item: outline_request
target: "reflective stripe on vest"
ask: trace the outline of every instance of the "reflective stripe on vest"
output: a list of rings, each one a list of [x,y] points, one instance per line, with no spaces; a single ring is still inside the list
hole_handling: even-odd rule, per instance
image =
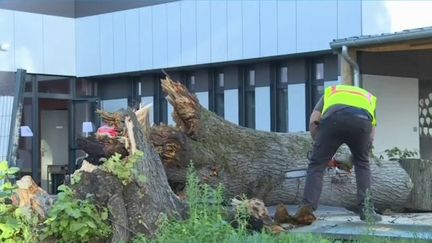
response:
[[[335,105],[345,105],[363,109],[367,111],[371,115],[372,119],[372,124],[376,127],[376,119],[375,115],[376,103],[376,97],[369,92],[365,90],[358,87],[351,86],[345,85],[339,85],[326,88],[324,95],[324,104],[323,108],[322,113],[323,114],[331,107]]]

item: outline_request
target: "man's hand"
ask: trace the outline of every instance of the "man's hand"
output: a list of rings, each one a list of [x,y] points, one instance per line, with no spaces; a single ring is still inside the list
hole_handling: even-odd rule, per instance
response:
[[[310,118],[309,126],[309,130],[313,140],[315,140],[316,137],[319,129],[319,125],[321,117],[321,112],[314,110],[311,115]]]

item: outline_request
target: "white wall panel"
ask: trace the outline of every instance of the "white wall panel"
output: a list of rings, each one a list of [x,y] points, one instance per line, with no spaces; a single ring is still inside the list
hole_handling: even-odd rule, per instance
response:
[[[166,8],[167,8],[165,4],[159,5],[152,6],[153,10],[152,18],[153,30],[153,68],[157,68],[166,67],[168,62],[167,61],[168,56],[167,47],[168,46],[167,41],[168,37],[167,32],[167,13]]]
[[[181,66],[181,17],[180,2],[167,3],[167,13],[168,39],[167,43],[168,55],[168,66]]]
[[[207,92],[196,92],[196,95],[199,101],[200,105],[207,109],[209,108],[209,93]]]
[[[418,79],[410,78],[371,75],[363,75],[362,77],[364,88],[368,90],[378,97],[377,102],[377,113],[376,111],[377,125],[374,146],[374,152],[383,154],[384,150],[396,147],[404,149],[419,151],[420,144],[418,131],[419,117],[418,109],[419,105],[419,92]],[[403,110],[403,115],[400,114]],[[395,130],[397,127],[397,133]]]
[[[140,14],[139,9],[132,9],[125,12],[125,46],[126,50],[125,54],[126,58],[126,71],[135,71],[139,70],[140,62],[140,28],[139,23],[140,25],[139,16]]]
[[[49,74],[68,75],[75,75],[76,71],[75,66],[75,20],[71,18],[43,15],[43,58],[44,68],[43,73]]]
[[[227,41],[227,0],[222,0],[220,1],[210,1],[211,7],[211,61],[214,62],[227,61],[227,50],[228,52],[227,46],[228,42]]]
[[[277,0],[261,0],[260,3],[260,56],[271,56],[277,54],[278,28],[277,23],[278,19],[277,12]]]
[[[297,52],[306,52],[320,50],[330,49],[329,42],[337,38],[337,1],[297,1]]]
[[[235,124],[239,124],[239,104],[238,102],[239,98],[238,89],[232,89],[228,90],[224,90],[224,119],[231,122]]]
[[[306,131],[306,109],[305,84],[292,84],[288,86],[288,131],[293,132]]]
[[[182,65],[187,65],[196,64],[197,60],[197,13],[196,11],[197,5],[196,1],[181,1],[181,57],[181,61]]]
[[[207,63],[211,61],[211,32],[210,5],[210,1],[206,0],[196,1],[196,5],[197,33],[197,63]]]
[[[351,1],[337,1],[337,30],[337,38],[343,38],[361,35],[361,0],[353,0]]]
[[[296,1],[277,1],[277,13],[278,41],[278,54],[282,54],[295,53],[297,49],[296,38],[297,38],[296,29],[296,15],[297,17],[296,8]]]
[[[271,120],[270,115],[270,87],[256,87],[255,90],[255,129],[258,130],[266,131],[270,131],[271,126],[270,123]]]
[[[90,16],[76,19],[75,25],[76,29],[76,60],[77,76],[86,76],[99,74],[101,72],[100,59],[100,47],[99,38],[100,34],[99,27],[99,16]]]
[[[126,69],[126,28],[125,15],[125,11],[119,11],[113,13],[113,21],[114,43],[114,71],[117,72],[124,72]]]
[[[243,30],[243,58],[249,58],[258,57],[260,53],[260,20],[259,1],[244,0],[242,3]]]
[[[113,14],[102,14],[99,19],[100,23],[100,47],[101,73],[103,74],[114,73],[114,43],[113,20]]]
[[[15,54],[14,31],[14,16],[13,11],[5,10],[0,9],[0,43],[7,43],[10,45],[10,49],[4,53],[4,51],[0,52],[0,71],[16,71],[15,64],[15,57],[14,52]]]
[[[154,118],[153,101],[153,96],[144,96],[146,97],[141,97],[141,101],[142,105],[146,106],[147,105],[152,104],[152,105],[149,111],[149,118],[150,124],[153,124],[154,122]]]
[[[140,8],[140,43],[140,66],[142,70],[153,68],[153,28],[152,7]]]
[[[27,72],[36,73],[43,73],[43,22],[42,15],[30,13],[14,11],[15,19],[15,56],[16,68],[22,68],[27,70]]]
[[[243,55],[243,49],[242,18],[242,2],[238,0],[233,1],[227,1],[227,19],[228,23],[227,27],[228,51],[228,59],[231,60],[241,59]]]

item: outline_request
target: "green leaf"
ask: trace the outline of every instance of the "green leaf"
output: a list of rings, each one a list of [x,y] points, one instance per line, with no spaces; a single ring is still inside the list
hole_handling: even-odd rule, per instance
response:
[[[107,220],[108,218],[108,212],[109,211],[105,210],[101,213],[101,219],[103,220]]]
[[[10,167],[7,172],[8,175],[13,175],[17,173],[20,169],[17,167]]]
[[[96,229],[97,228],[96,224],[92,221],[88,221],[86,222],[89,227],[93,229]]]
[[[6,172],[8,170],[9,166],[7,161],[3,161],[1,162],[0,163],[0,171]]]
[[[1,233],[0,235],[0,239],[6,239],[10,238],[14,235],[15,231],[13,227],[10,227],[12,226],[7,224],[1,223],[0,224],[0,229]]]
[[[86,224],[77,222],[73,222],[72,224],[71,222],[70,229],[71,231],[76,232],[80,230],[85,227],[86,227]]]
[[[14,186],[11,182],[7,182],[5,183],[1,186],[1,189],[4,191],[9,191],[13,190],[17,188],[17,186]]]

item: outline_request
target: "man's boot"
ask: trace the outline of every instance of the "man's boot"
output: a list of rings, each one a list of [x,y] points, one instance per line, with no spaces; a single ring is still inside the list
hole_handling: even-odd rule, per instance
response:
[[[313,223],[316,219],[315,215],[313,213],[313,209],[311,206],[307,205],[302,205],[294,217],[298,224],[301,225],[309,225]]]

